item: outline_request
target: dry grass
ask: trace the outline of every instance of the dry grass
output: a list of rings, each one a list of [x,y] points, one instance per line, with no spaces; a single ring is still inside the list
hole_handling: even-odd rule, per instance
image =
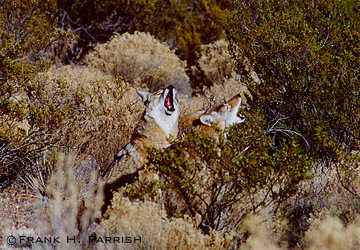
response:
[[[178,89],[180,93],[187,95],[191,94],[189,79],[185,72],[186,63],[182,62],[168,46],[162,43],[147,33],[137,32],[133,34],[127,33],[115,36],[108,42],[104,44],[100,44],[96,46],[95,50],[87,55],[87,61],[90,66],[94,67],[114,76],[119,75],[123,76],[125,80],[131,83],[143,82],[152,92],[171,84]]]
[[[346,226],[341,222],[341,220],[335,217],[328,217],[321,222],[313,223],[308,231],[305,236],[305,243],[306,249],[313,250],[335,250],[340,249],[347,250],[360,249],[360,216],[352,223]]]
[[[201,57],[197,60],[201,70],[204,72],[207,79],[209,81],[213,84],[218,83],[223,83],[225,80],[230,78],[235,70],[235,62],[232,58],[228,50],[228,43],[224,40],[219,40],[210,44],[201,46]]]
[[[127,143],[136,126],[138,120],[144,111],[144,107],[138,99],[135,89],[131,87],[123,80],[114,78],[110,75],[105,74],[99,70],[89,67],[69,66],[52,67],[49,71],[42,75],[42,86],[48,98],[59,111],[65,112],[71,110],[65,117],[66,121],[64,126],[62,140],[63,145],[69,146],[76,150],[84,156],[85,160],[95,160],[101,166],[105,166],[112,160],[115,153]]]
[[[171,220],[167,219],[165,211],[160,209],[159,205],[151,202],[131,202],[127,199],[122,197],[124,195],[118,192],[114,194],[112,204],[105,216],[108,218],[101,223],[109,235],[128,235],[141,237],[141,243],[131,246],[131,249],[212,249],[217,249],[221,248],[221,240],[216,235],[208,236],[202,234],[191,223],[181,219],[175,219]]]
[[[275,233],[266,219],[267,216],[262,214],[261,216],[257,215],[249,215],[240,226],[240,231],[244,231],[247,232],[248,236],[239,246],[240,249],[249,250],[261,250],[268,249],[272,250],[289,249],[324,250],[335,250],[339,249],[346,250],[352,250],[359,249],[360,245],[360,221],[359,217],[350,224],[346,226],[336,217],[328,217],[323,220],[318,220],[312,223],[309,230],[306,233],[303,241],[301,245],[289,247],[287,241],[279,241]]]
[[[35,230],[37,235],[43,236],[56,236],[62,239],[61,244],[56,245],[56,249],[69,247],[66,241],[67,236],[75,236],[82,244],[76,245],[76,249],[83,249],[89,245],[88,236],[95,232],[95,220],[101,216],[101,207],[103,203],[103,186],[102,182],[98,180],[97,171],[91,171],[91,176],[88,182],[84,182],[84,178],[77,177],[76,170],[80,168],[75,162],[75,156],[69,155],[59,154],[55,173],[51,177],[47,186],[47,196],[51,198],[47,200],[39,200],[37,204],[35,212],[36,219],[36,227],[32,229]],[[49,245],[42,245],[42,247],[51,248]]]
[[[240,54],[239,50],[236,51],[238,58],[244,57],[243,66],[244,75],[239,75],[236,71],[236,62],[233,58],[229,50],[229,44],[224,40],[219,40],[210,44],[201,46],[201,55],[198,61],[199,66],[201,70],[205,75],[207,81],[213,84],[225,83],[228,80],[232,78],[235,79],[239,78],[242,81],[249,80],[253,81],[258,84],[262,83],[260,79],[254,70],[254,68],[251,64],[247,58]],[[191,70],[196,71],[195,66]]]
[[[359,201],[344,189],[339,181],[335,165],[330,168],[320,165],[315,167],[314,178],[303,182],[297,195],[286,204],[286,209],[290,211],[296,208],[303,209],[311,205],[310,214],[303,213],[304,219],[308,225],[303,230],[304,235],[297,244],[291,246],[289,236],[285,236],[289,230],[294,230],[290,220],[286,221],[281,213],[275,214],[271,206],[254,217],[250,212],[240,226],[233,225],[222,232],[212,232],[210,236],[201,234],[196,227],[198,223],[189,217],[174,219],[167,218],[165,212],[158,204],[150,202],[131,202],[120,193],[115,193],[112,205],[107,211],[99,226],[95,222],[95,218],[99,217],[100,208],[102,203],[101,189],[93,175],[98,169],[96,162],[90,160],[74,161],[74,156],[59,155],[56,170],[49,182],[43,181],[36,181],[32,183],[45,183],[48,200],[42,200],[37,197],[31,196],[36,205],[30,205],[25,209],[32,209],[32,214],[27,216],[36,219],[19,226],[21,211],[13,205],[10,209],[11,204],[19,204],[19,194],[15,194],[7,199],[2,196],[1,211],[5,211],[4,206],[7,201],[9,208],[7,213],[13,217],[2,215],[11,219],[1,221],[2,228],[1,235],[27,235],[31,236],[68,235],[76,235],[80,238],[85,239],[94,232],[99,236],[106,236],[113,235],[141,237],[141,244],[120,245],[128,249],[148,248],[153,249],[216,249],[232,247],[242,249],[343,249],[348,250],[360,248],[360,238]],[[113,245],[90,245],[78,247],[92,249],[110,249]],[[37,245],[46,249],[54,249],[52,245]],[[246,207],[240,207],[236,209],[241,213]],[[354,185],[358,185],[358,179],[353,179]],[[57,245],[57,249],[69,247]],[[356,173],[356,163],[353,167]]]
[[[23,213],[13,210],[14,215],[22,216],[26,223],[22,223],[20,227],[13,222],[22,220],[19,218],[8,218],[14,221],[2,220],[2,226],[1,235],[5,237],[11,235],[17,237],[22,235],[32,237],[59,237],[61,243],[56,245],[37,243],[33,245],[33,249],[68,249],[69,245],[65,243],[67,236],[76,236],[83,244],[75,245],[77,249],[82,249],[88,245],[88,236],[94,232],[95,228],[95,219],[101,216],[100,209],[103,203],[103,187],[97,176],[97,171],[91,171],[89,180],[85,183],[85,178],[78,174],[77,172],[82,166],[75,162],[75,155],[69,155],[59,154],[55,172],[51,173],[47,181],[44,181],[42,176],[35,176],[31,177],[28,187],[32,188],[31,193],[37,194],[38,190],[38,183],[45,183],[46,187],[45,194],[39,195],[35,195],[27,194],[26,201],[33,203],[25,205],[23,201],[18,201],[14,198],[10,201],[22,210],[27,209],[27,213]],[[16,245],[19,247],[29,246],[29,243],[25,243]],[[19,194],[14,193],[14,197],[20,198]],[[7,218],[4,216],[1,214],[1,218]],[[2,243],[7,247],[5,242]]]
[[[208,235],[203,235],[197,227],[198,223],[196,219],[188,217],[173,219],[169,219],[159,204],[151,202],[131,202],[120,192],[115,193],[111,205],[102,219],[100,224],[95,223],[96,218],[101,218],[100,211],[102,203],[102,184],[97,181],[95,163],[89,161],[75,162],[75,156],[59,154],[57,162],[56,170],[46,184],[46,192],[49,199],[41,199],[32,195],[33,205],[28,204],[27,209],[32,209],[32,214],[27,215],[32,220],[20,227],[12,222],[19,221],[20,217],[1,221],[2,228],[1,235],[5,236],[9,235],[45,236],[57,236],[76,235],[85,244],[79,245],[79,249],[110,249],[114,247],[123,247],[127,249],[222,249],[231,247],[235,248],[260,250],[267,249],[335,249],[351,250],[360,248],[360,222],[358,210],[353,212],[344,225],[344,220],[340,215],[352,207],[359,209],[359,205],[351,196],[342,189],[334,172],[315,172],[315,179],[308,181],[302,185],[302,191],[296,199],[289,203],[293,208],[301,205],[300,197],[311,201],[318,207],[310,215],[308,219],[309,227],[303,238],[297,245],[290,248],[289,238],[283,237],[292,225],[280,214],[275,214],[271,207],[261,210],[256,216],[249,213],[240,225],[233,225],[220,232],[212,232]],[[137,242],[125,245],[88,244],[87,237],[95,232],[98,237],[111,236],[122,236],[141,237],[141,243]],[[69,245],[60,245],[36,244],[34,249],[65,249]],[[317,192],[312,196],[305,196],[311,192]],[[20,196],[14,193],[13,200],[15,205],[14,196]],[[19,211],[12,213],[19,215]],[[17,247],[25,247],[23,244]],[[3,196],[2,201],[6,202]]]
[[[241,245],[240,249],[249,250],[266,250],[264,249],[273,250],[284,249],[285,247],[282,248],[275,242],[271,232],[260,216],[250,215],[245,218],[239,229],[246,231],[249,235],[246,241]]]

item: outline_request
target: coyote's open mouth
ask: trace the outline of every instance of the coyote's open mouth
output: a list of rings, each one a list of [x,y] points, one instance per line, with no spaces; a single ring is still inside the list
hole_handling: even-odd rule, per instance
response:
[[[167,115],[171,115],[175,110],[174,106],[174,102],[173,97],[174,99],[174,92],[173,94],[174,88],[174,87],[170,85],[170,86],[166,88],[164,92],[165,96],[165,98],[164,105],[166,109],[166,113]]]

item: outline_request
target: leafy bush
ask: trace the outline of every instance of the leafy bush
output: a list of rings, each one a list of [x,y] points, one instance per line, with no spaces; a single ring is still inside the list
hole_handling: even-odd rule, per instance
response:
[[[356,147],[356,142],[360,137],[360,88],[359,79],[360,59],[359,55],[360,47],[360,19],[359,2],[351,0],[311,1],[236,1],[236,11],[227,21],[228,35],[231,45],[240,49],[243,55],[247,55],[250,61],[254,63],[256,71],[265,81],[259,87],[253,84],[251,88],[256,98],[253,105],[261,108],[267,120],[282,119],[279,123],[283,128],[290,129],[304,136],[303,144],[308,146],[313,156],[330,159],[336,159],[342,143],[346,146],[347,153]],[[273,136],[280,142],[283,132],[275,130]],[[241,65],[243,58],[237,57],[237,62]]]
[[[219,131],[220,137],[219,141],[211,137],[193,132],[175,143],[169,148],[165,150],[152,150],[149,159],[148,168],[158,172],[161,178],[160,183],[141,183],[131,188],[129,194],[133,198],[141,198],[145,194],[153,194],[153,188],[162,188],[165,194],[164,203],[169,216],[182,216],[186,214],[194,217],[200,214],[201,220],[198,226],[205,232],[212,230],[221,230],[234,227],[247,213],[256,211],[271,204],[279,204],[295,193],[299,182],[309,177],[308,172],[311,162],[299,145],[292,141],[281,150],[273,150],[269,131],[264,120],[251,120],[255,117],[261,117],[260,112],[253,115],[248,115],[250,121],[246,122],[244,126],[236,126],[227,131],[226,137]]]
[[[58,140],[58,127],[51,126],[49,121],[53,121],[59,119],[59,113],[52,112],[52,107],[38,101],[40,94],[36,80],[36,72],[46,70],[50,64],[42,60],[44,51],[58,35],[54,22],[56,10],[56,2],[50,1],[2,1],[2,6],[0,10],[0,36],[1,40],[0,53],[0,174],[0,185],[5,186],[10,183],[17,174],[36,161],[43,151],[55,144]]]
[[[56,1],[50,0],[40,1],[36,0],[29,2],[30,1],[13,0],[3,0],[0,12],[0,33],[2,45],[2,57],[8,57],[12,59],[17,59],[25,57],[33,59],[39,57],[39,52],[49,45],[49,44],[54,37],[50,34],[56,30],[57,26],[55,25],[57,17],[56,15],[57,9]]]
[[[160,42],[148,33],[136,32],[132,34],[127,33],[115,36],[107,43],[97,45],[94,51],[88,54],[86,58],[89,65],[99,69],[114,76],[119,75],[123,76],[129,83],[141,83],[146,84],[150,91],[154,91],[172,84],[180,92],[187,95],[191,94],[189,79],[185,72],[186,63],[182,62],[168,46]]]

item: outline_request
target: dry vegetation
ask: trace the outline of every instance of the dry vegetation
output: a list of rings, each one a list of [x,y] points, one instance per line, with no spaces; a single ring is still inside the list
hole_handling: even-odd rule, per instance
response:
[[[213,232],[209,235],[201,234],[196,227],[198,223],[197,219],[189,217],[169,219],[160,205],[152,202],[130,201],[120,192],[115,193],[111,205],[104,215],[99,214],[102,203],[102,184],[97,180],[96,171],[92,171],[90,179],[85,181],[83,176],[77,172],[79,168],[85,168],[85,163],[74,163],[74,155],[67,155],[59,154],[57,162],[56,171],[52,173],[47,184],[46,194],[39,194],[30,198],[29,194],[13,194],[19,201],[2,197],[2,201],[8,201],[17,206],[6,212],[14,216],[1,221],[2,229],[0,233],[5,236],[10,235],[18,236],[23,235],[35,237],[76,235],[83,243],[76,249],[113,249],[111,244],[105,245],[101,243],[93,244],[88,242],[88,236],[95,232],[98,237],[123,235],[135,237],[141,237],[141,243],[137,242],[127,245],[125,249],[137,249],[141,248],[162,249],[218,249],[222,248],[259,249],[288,249],[338,249],[351,250],[360,248],[360,231],[359,212],[351,209],[359,209],[359,202],[343,189],[337,175],[333,173],[328,173],[326,181],[319,179],[324,179],[323,173],[316,173],[314,180],[303,182],[302,191],[287,205],[287,211],[294,210],[310,201],[314,202],[314,208],[308,215],[305,234],[297,244],[291,246],[289,231],[294,230],[294,225],[279,212],[275,213],[271,208],[263,209],[257,214],[250,214],[235,229],[218,232]],[[67,245],[33,244],[34,249],[60,249],[69,247]],[[31,245],[28,243],[17,246],[20,248]],[[18,225],[14,224],[15,220],[18,224],[22,220],[27,222]],[[101,224],[96,223],[97,218],[101,218]],[[14,209],[22,209],[22,214]],[[3,241],[3,247],[7,248],[7,244]],[[65,217],[68,223],[62,222]]]
[[[237,80],[242,78],[244,79],[249,78],[256,83],[260,85],[261,81],[248,59],[244,55],[243,56],[238,48],[233,48],[236,52],[237,57],[244,57],[244,60],[242,64],[242,71],[247,74],[239,75],[236,71],[236,62],[231,54],[229,50],[229,44],[224,40],[219,40],[214,42],[207,45],[202,45],[200,58],[198,59],[199,69],[203,71],[207,81],[208,81],[212,84],[226,83],[227,80],[232,79]],[[193,72],[194,71],[198,70],[194,67],[192,67]]]
[[[40,76],[41,86],[43,88],[47,98],[55,106],[60,110],[68,110],[71,115],[67,116],[66,126],[64,127],[62,144],[73,149],[77,150],[89,160],[94,160],[101,166],[106,165],[111,161],[114,154],[126,144],[136,126],[136,122],[144,111],[144,107],[139,102],[135,89],[119,77],[115,78],[109,74],[105,74],[98,70],[90,67],[66,65],[68,66],[52,67],[45,73]]]
[[[136,245],[133,245],[131,249],[137,249],[141,248],[152,249],[220,249],[222,243],[216,234],[211,236],[201,234],[191,222],[183,219],[167,219],[166,211],[162,210],[158,203],[146,202],[130,202],[127,198],[123,198],[121,193],[117,192],[114,196],[111,206],[105,214],[105,220],[101,223],[106,229],[108,234],[113,235],[126,235],[141,236],[142,242]]]
[[[185,72],[186,63],[182,62],[168,46],[160,42],[148,33],[136,32],[133,34],[126,33],[122,35],[116,35],[107,43],[97,45],[94,51],[87,55],[87,63],[91,66],[114,76],[121,75],[127,81],[131,83],[140,83],[144,84],[152,91],[171,85],[178,89],[180,93],[187,95],[191,94],[189,79]]]
[[[16,142],[8,147],[0,145],[0,164],[10,164],[13,157],[18,157],[25,166],[19,173],[21,178],[6,181],[10,186],[3,189],[0,198],[0,244],[5,248],[9,248],[5,237],[10,235],[40,237],[58,236],[64,240],[68,236],[75,236],[81,243],[71,247],[75,249],[204,249],[335,249],[360,249],[360,163],[358,151],[346,156],[339,156],[340,161],[319,160],[312,165],[311,178],[300,183],[295,194],[277,206],[271,202],[263,202],[264,192],[252,193],[252,189],[242,196],[237,205],[232,206],[221,215],[219,221],[225,226],[218,230],[204,230],[200,227],[202,216],[185,213],[170,214],[163,204],[169,204],[185,194],[176,193],[170,188],[158,202],[128,197],[125,189],[115,192],[109,206],[104,208],[103,185],[98,175],[100,170],[106,167],[121,148],[127,144],[144,110],[144,106],[138,99],[135,89],[154,90],[172,84],[183,94],[179,97],[182,117],[204,111],[240,93],[243,99],[242,111],[251,113],[251,101],[253,97],[248,87],[252,84],[262,84],[263,80],[255,73],[255,67],[241,54],[242,64],[237,66],[224,39],[200,47],[196,66],[189,68],[168,46],[147,33],[136,32],[113,36],[107,43],[99,44],[87,55],[84,65],[61,65],[60,62],[69,61],[68,54],[81,54],[77,45],[80,39],[71,32],[56,29],[52,32],[59,35],[47,46],[41,46],[34,51],[42,57],[53,60],[51,67],[31,78],[23,80],[29,84],[23,86],[17,81],[8,97],[11,108],[19,107],[19,113],[9,112],[1,116],[0,135],[9,135],[7,139]],[[126,245],[116,245],[88,242],[88,236],[122,236],[141,237],[141,243],[136,241]],[[201,176],[202,172],[192,175],[204,193],[211,192],[215,177]],[[42,249],[68,249],[69,244],[33,244],[26,242],[11,247]],[[191,90],[188,74],[204,76],[200,93],[190,97]],[[17,155],[21,142],[29,143],[29,151]],[[185,137],[190,130],[180,123],[180,138]],[[40,148],[33,146],[33,140],[41,138]],[[37,157],[31,158],[30,153],[38,153]],[[180,202],[175,206],[189,206]],[[257,209],[252,209],[253,204],[258,204]],[[33,51],[28,58],[34,57]]]
[[[180,98],[181,107],[186,107],[185,109],[181,109],[181,114],[182,118],[195,116],[215,106],[228,100],[237,94],[240,94],[242,98],[242,108],[247,108],[249,98],[251,101],[252,96],[247,86],[246,81],[248,80],[260,83],[256,74],[253,70],[249,70],[248,66],[244,67],[246,74],[240,76],[235,70],[235,62],[231,57],[228,48],[228,43],[222,39],[213,43],[207,45],[203,45],[200,52],[199,65],[199,69],[194,66],[190,67],[193,74],[199,74],[198,70],[201,70],[205,78],[203,81],[210,83],[210,86],[203,85],[201,93],[191,97],[191,99],[185,98]],[[184,135],[189,130],[184,123],[180,123],[180,135]],[[256,78],[252,78],[253,75]]]

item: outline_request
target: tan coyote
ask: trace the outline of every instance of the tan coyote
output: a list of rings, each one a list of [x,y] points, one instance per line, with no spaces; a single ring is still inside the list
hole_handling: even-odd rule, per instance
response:
[[[144,115],[130,141],[124,148],[117,153],[114,160],[105,170],[102,174],[102,176],[107,186],[107,189],[114,189],[123,186],[127,183],[131,183],[135,181],[138,174],[147,160],[147,147],[164,148],[170,146],[169,137],[176,137],[178,133],[178,123],[180,112],[179,104],[176,95],[176,89],[171,85],[166,88],[156,91],[158,92],[150,93],[141,91],[137,91],[141,101],[143,102],[146,107]]]
[[[172,185],[162,194],[164,200],[168,201],[168,205],[177,211],[189,211],[194,217],[196,213],[200,214],[204,214],[204,204],[211,204],[211,200],[213,188],[211,185],[214,178],[214,173],[206,162],[203,162],[203,157],[199,153],[197,148],[191,147],[178,157],[183,157],[193,163],[193,166],[196,166],[197,170],[188,172],[186,178],[197,180],[197,187],[204,187],[201,192],[203,192],[201,200],[198,196],[193,197],[193,199],[189,199],[175,189],[172,189]],[[242,102],[240,95],[236,95],[226,102],[212,108],[205,112],[204,111],[182,117],[182,124],[185,130],[185,135],[189,130],[193,129],[203,135],[206,135],[215,138],[218,143],[219,141],[219,131],[215,128],[224,129],[236,124],[242,123],[245,121],[245,117],[238,115]],[[220,147],[215,147],[217,150],[217,155],[220,159],[222,154]],[[201,165],[200,169],[197,168]]]
[[[216,130],[213,126],[214,125],[220,129],[224,129],[236,124],[245,122],[245,117],[241,115],[239,117],[238,114],[241,105],[242,99],[240,95],[236,95],[226,102],[215,107],[205,112],[201,112],[194,115],[189,115],[184,117],[183,120],[185,127],[191,127],[197,130],[202,133],[216,138],[218,134]]]

